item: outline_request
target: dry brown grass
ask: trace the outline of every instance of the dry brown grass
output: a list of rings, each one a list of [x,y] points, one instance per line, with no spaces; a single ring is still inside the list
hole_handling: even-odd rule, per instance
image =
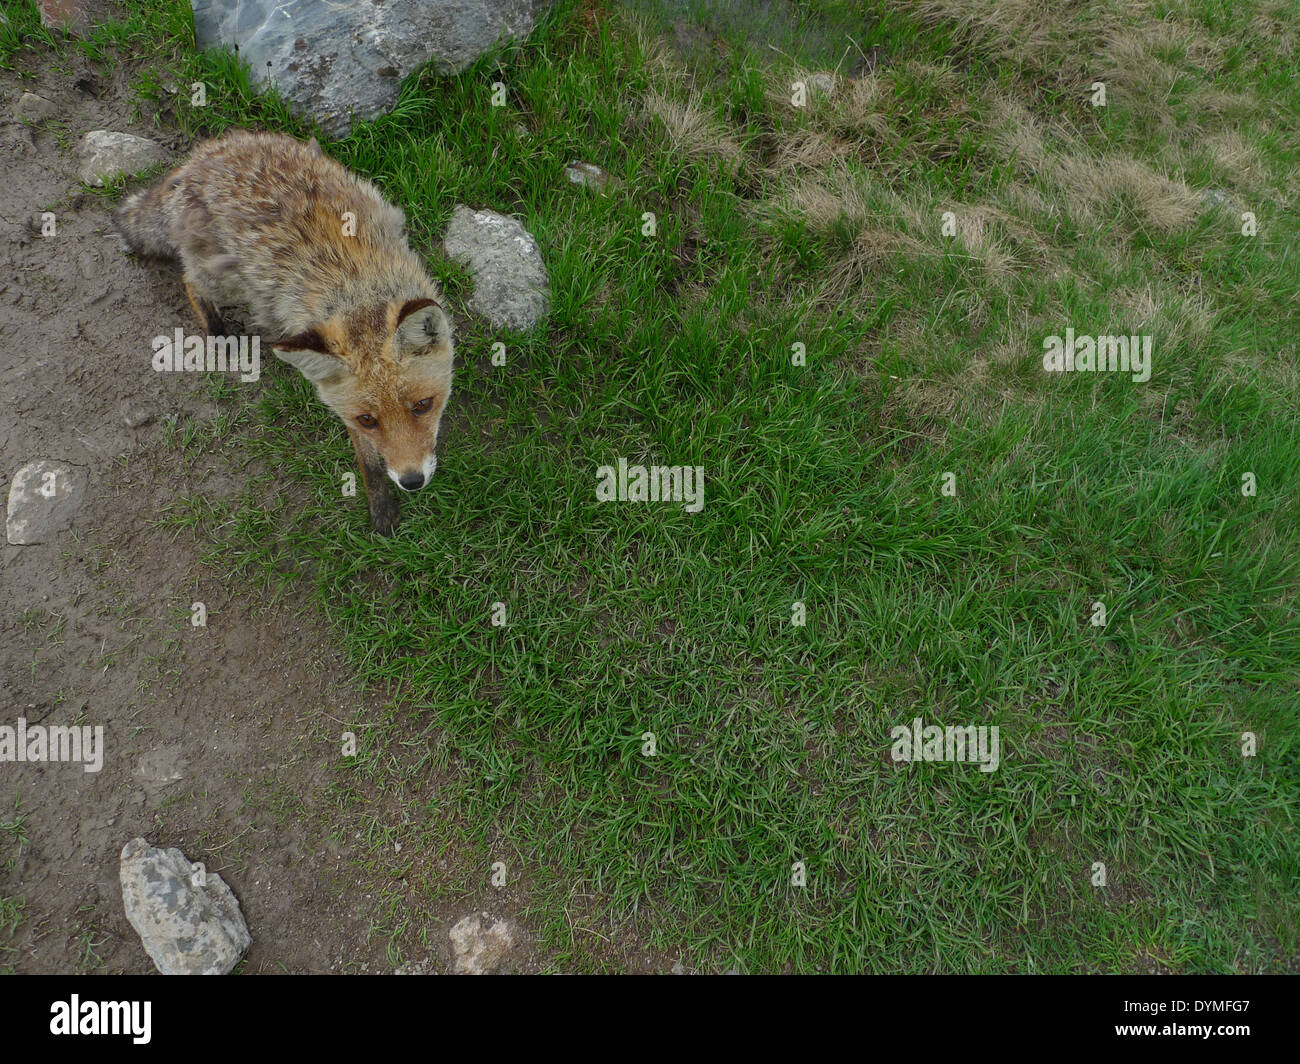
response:
[[[956,26],[958,38],[989,57],[1017,66],[1035,79],[1085,98],[1097,80],[1160,128],[1179,128],[1184,135],[1195,136],[1203,125],[1258,110],[1258,99],[1209,87],[1198,90],[1191,107],[1176,113],[1171,104],[1179,63],[1211,77],[1220,69],[1230,42],[1211,36],[1188,11],[1146,0],[1127,0],[1123,4],[1081,0],[917,0],[909,6],[925,21]],[[1270,40],[1294,34],[1294,17],[1289,22],[1280,3],[1255,19],[1260,33]]]
[[[827,266],[812,290],[798,293],[814,316],[868,306],[898,284],[892,265],[902,259],[964,259],[962,282],[942,294],[944,326],[936,323],[933,307],[906,308],[895,321],[889,342],[916,367],[916,375],[898,382],[891,398],[913,421],[949,420],[963,407],[986,413],[1008,401],[1037,402],[1008,370],[1040,356],[1038,337],[1060,314],[1042,306],[1036,316],[1015,315],[991,346],[957,369],[937,336],[955,320],[967,336],[1016,303],[1025,270],[1044,277],[1077,276],[1084,285],[1095,283],[1058,235],[1060,223],[1097,234],[1089,244],[1102,243],[1104,275],[1125,274],[1138,230],[1173,233],[1196,222],[1203,209],[1200,193],[1179,176],[1211,159],[1229,186],[1268,180],[1260,154],[1232,123],[1238,114],[1259,114],[1259,100],[1203,83],[1188,100],[1183,67],[1211,75],[1224,63],[1225,42],[1209,35],[1176,0],[1157,9],[1156,0],[917,0],[908,6],[928,19],[947,23],[979,53],[1023,72],[1012,87],[977,86],[954,68],[905,58],[858,79],[835,75],[825,90],[810,86],[805,107],[796,109],[790,98],[793,81],[814,81],[809,71],[791,67],[765,74],[765,96],[776,120],[761,138],[762,160],[747,152],[740,135],[699,102],[681,68],[651,40],[642,45],[654,56],[654,87],[643,106],[682,157],[745,166],[757,198],[741,206],[762,222],[795,218],[826,243]],[[943,148],[915,131],[975,113],[996,154],[1014,160],[1014,179],[986,202],[937,201],[928,186],[907,176],[914,160],[943,160]],[[1145,289],[1115,291],[1116,329],[1157,332],[1162,345],[1194,346],[1206,338],[1216,317],[1211,296],[1197,289],[1157,279]],[[1150,119],[1140,135],[1167,132],[1168,146],[1153,150],[1147,140],[1093,147],[1097,132],[1083,103],[1094,80],[1105,81],[1110,97]],[[903,78],[925,84],[942,103],[920,115],[899,105],[895,89]],[[1045,112],[1033,81],[1076,93],[1081,107]],[[1279,3],[1255,19],[1255,31],[1280,36],[1293,32]],[[942,234],[942,213],[950,209],[956,218],[955,239]]]
[[[777,138],[772,156],[768,163],[769,174],[777,178],[784,178],[799,174],[824,171],[840,163],[854,151],[854,145],[843,138],[813,129],[795,129],[784,133]]]
[[[1300,24],[1294,4],[1285,0],[1277,0],[1266,5],[1252,18],[1252,29],[1259,38],[1273,42],[1279,54],[1295,56],[1300,45]]]
[[[620,10],[618,17],[622,28],[634,41],[637,49],[645,58],[645,68],[652,80],[662,87],[688,81],[688,73],[684,65],[673,55],[667,42],[656,34],[642,16],[626,10]]]
[[[1140,160],[1121,154],[1098,156],[1081,154],[1062,157],[1050,168],[1049,177],[1063,189],[1073,214],[1081,218],[1090,218],[1095,207],[1110,202],[1118,196],[1128,197],[1139,216],[1151,227],[1163,232],[1170,232],[1186,226],[1200,214],[1201,196],[1181,181],[1167,177]]]
[[[834,75],[832,92],[825,92],[809,87],[804,106],[796,106],[792,101],[791,85],[798,80],[808,83],[816,74],[797,69],[792,71],[770,71],[765,76],[765,96],[769,106],[775,112],[802,119],[805,124],[802,128],[823,134],[835,141],[849,144],[865,159],[876,158],[877,150],[890,135],[889,113],[892,97],[892,74],[868,75],[857,79]],[[792,132],[788,130],[782,136],[789,136]]]
[[[1044,67],[1049,58],[1063,51],[1063,37],[1069,24],[1063,16],[1063,4],[1031,0],[921,0],[911,5],[922,20],[932,23],[944,22],[957,27],[959,37],[978,44],[1002,58],[1026,61],[1039,68]]]
[[[1111,202],[1117,196],[1126,195],[1145,224],[1167,233],[1191,223],[1201,211],[1200,195],[1180,180],[1166,176],[1141,160],[1119,152],[1097,155],[1058,123],[1048,129],[1017,101],[1001,97],[990,100],[990,136],[996,145],[1014,159],[1019,171],[1026,177],[1042,180],[1062,191],[1067,209],[1077,222],[1091,220],[1097,207]]]
[[[645,113],[658,121],[666,133],[670,147],[686,159],[697,162],[715,159],[734,167],[742,161],[743,153],[740,143],[715,116],[710,113],[694,94],[683,103],[652,90],[642,101]]]
[[[954,208],[956,237],[969,254],[980,262],[989,276],[995,278],[1005,277],[1015,269],[1023,265],[1011,251],[1003,246],[994,234],[994,226],[1006,227],[1014,223],[1010,216],[989,204]]]
[[[854,297],[869,289],[875,280],[874,275],[885,262],[897,255],[916,257],[926,252],[925,246],[900,230],[875,225],[866,225],[858,232],[851,245],[834,260],[827,272],[827,294],[837,299],[852,301]]]
[[[1159,329],[1163,346],[1195,345],[1208,337],[1216,316],[1209,298],[1199,287],[1181,290],[1157,278],[1141,289],[1120,289],[1114,293],[1114,303],[1124,311],[1125,320],[1118,324],[1128,331],[1144,333]]]
[[[1253,184],[1262,177],[1264,172],[1260,158],[1256,149],[1234,130],[1229,130],[1205,139],[1205,147],[1217,165],[1223,168],[1235,178],[1239,178],[1248,185]]]
[[[1027,322],[1018,325],[1016,335],[995,344],[987,351],[976,351],[959,367],[939,366],[934,337],[926,326],[914,320],[892,336],[888,345],[916,367],[914,372],[894,378],[883,409],[900,411],[910,424],[919,428],[931,426],[936,437],[942,435],[948,423],[963,416],[994,417],[999,409],[1012,402],[1022,406],[1042,404],[1043,396],[1037,393],[1025,393],[1006,383],[1000,374],[1004,369],[1033,356]]]
[[[871,218],[871,210],[864,181],[856,180],[845,167],[827,168],[815,175],[803,177],[787,185],[776,194],[755,205],[755,211],[770,217],[781,216],[800,218],[813,233],[824,234],[841,225],[864,226]]]
[[[881,77],[875,75],[849,81],[845,89],[830,100],[829,120],[833,127],[848,134],[854,134],[868,141],[885,136],[890,128],[885,110],[889,95],[889,88]]]

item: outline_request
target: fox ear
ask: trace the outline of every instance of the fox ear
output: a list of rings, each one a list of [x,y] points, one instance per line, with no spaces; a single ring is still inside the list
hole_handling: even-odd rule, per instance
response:
[[[294,366],[309,380],[315,383],[321,383],[344,373],[348,367],[343,360],[329,351],[325,338],[313,327],[302,332],[282,339],[272,345],[273,352],[283,360]]]
[[[399,312],[397,322],[397,334],[401,347],[408,350],[419,349],[444,343],[450,335],[450,326],[440,304],[435,300],[424,298],[406,301]]]

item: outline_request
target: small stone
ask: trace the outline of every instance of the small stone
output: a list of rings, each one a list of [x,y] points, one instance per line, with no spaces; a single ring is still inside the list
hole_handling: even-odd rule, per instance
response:
[[[85,133],[80,144],[78,177],[86,184],[100,186],[119,173],[132,174],[166,161],[169,155],[162,146],[149,139],[115,131],[98,130]]]
[[[593,164],[575,161],[565,167],[564,175],[573,184],[593,189],[603,193],[619,187],[622,182]]]
[[[109,0],[37,0],[42,25],[50,29],[59,29],[79,37],[84,36],[94,27],[121,15]]]
[[[134,777],[148,792],[157,792],[182,779],[186,762],[180,745],[172,744],[145,753],[139,758]]]
[[[674,964],[671,971],[673,975],[685,975],[686,971],[680,959],[678,959]]]
[[[475,289],[468,305],[498,328],[525,330],[535,326],[550,310],[549,280],[538,244],[518,220],[490,211],[476,211],[464,206],[456,206],[444,240],[444,248],[448,256],[466,265],[474,277]]]
[[[46,98],[25,91],[15,105],[13,110],[16,118],[36,123],[43,121],[58,112],[58,106]]]
[[[495,918],[484,912],[467,915],[448,931],[453,951],[453,973],[458,974],[480,975],[496,973],[506,959],[515,942],[515,936],[506,920]]]
[[[84,494],[83,475],[68,464],[47,460],[37,460],[22,467],[15,475],[10,485],[6,518],[6,533],[9,544],[29,545],[42,543],[70,525],[83,500]]]
[[[157,418],[157,412],[144,407],[131,406],[126,408],[122,421],[127,428],[136,429],[149,425]]]
[[[126,917],[141,938],[146,951],[162,974],[227,974],[232,970],[252,942],[234,894],[220,876],[191,863],[179,849],[151,847],[143,838],[134,838],[122,849],[120,878]]]

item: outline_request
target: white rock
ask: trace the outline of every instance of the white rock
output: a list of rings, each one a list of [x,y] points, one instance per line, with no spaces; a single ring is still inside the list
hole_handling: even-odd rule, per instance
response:
[[[57,105],[45,98],[29,92],[23,92],[14,107],[14,113],[15,117],[33,122],[39,122],[52,116],[58,111]]]
[[[537,324],[550,310],[549,280],[538,244],[517,220],[491,211],[474,211],[464,206],[456,206],[444,240],[444,249],[448,256],[467,265],[474,277],[475,291],[468,304],[470,308],[489,320],[495,327],[525,330]]]
[[[118,173],[132,174],[168,160],[168,154],[164,148],[152,140],[125,133],[101,130],[85,133],[80,144],[78,177],[85,183],[100,187]]]
[[[227,974],[232,970],[252,942],[235,896],[219,875],[192,864],[179,849],[151,847],[143,838],[135,838],[124,847],[121,856],[120,879],[126,918],[141,937],[144,948],[162,974]]]
[[[577,161],[573,161],[565,168],[564,175],[573,184],[593,189],[602,193],[618,187],[620,183],[617,179],[593,164]]]
[[[15,545],[28,545],[46,542],[52,535],[70,525],[84,498],[84,478],[80,472],[68,464],[41,459],[27,464],[15,474],[9,489],[6,518],[6,531],[8,542]]]
[[[499,970],[515,943],[515,934],[506,920],[495,918],[484,912],[467,915],[449,930],[453,953],[453,973],[474,975],[489,974]]]

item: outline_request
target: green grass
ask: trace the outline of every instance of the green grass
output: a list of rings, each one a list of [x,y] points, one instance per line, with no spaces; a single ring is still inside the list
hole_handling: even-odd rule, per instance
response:
[[[1125,87],[1099,115],[1061,72],[1073,57],[1045,46],[1032,54],[906,5],[874,5],[850,32],[852,4],[767,5],[768,38],[721,5],[645,5],[651,38],[693,11],[728,48],[694,44],[686,78],[667,77],[619,19],[591,31],[577,7],[563,4],[535,35],[453,78],[413,77],[395,111],[327,148],[403,205],[417,246],[460,308],[473,282],[441,257],[438,240],[456,202],[517,214],[540,242],[551,274],[553,314],[533,335],[502,335],[460,312],[457,377],[433,485],[409,500],[396,538],[372,538],[361,501],[338,494],[352,460],[344,433],[286,366],[229,401],[236,445],[168,424],[184,448],[218,445],[267,460],[302,499],[177,504],[169,520],[207,538],[210,560],[256,594],[304,583],[363,679],[394,692],[388,720],[360,731],[360,756],[337,776],[337,801],[373,825],[372,859],[360,873],[379,891],[376,924],[395,959],[422,946],[421,906],[446,895],[436,855],[469,855],[453,887],[477,892],[490,862],[504,859],[528,884],[528,920],[557,971],[618,969],[604,939],[617,935],[711,971],[1274,971],[1294,968],[1300,843],[1296,834],[1300,420],[1296,413],[1296,86],[1276,81],[1281,55],[1250,21],[1260,5],[1164,4],[1189,26],[1242,42],[1210,74],[1173,54],[1179,94],[1157,100]],[[196,135],[244,124],[307,132],[223,59],[193,54],[177,30],[176,4],[141,4],[116,46],[136,49],[148,25],[181,69],[210,78],[212,106],[177,116]],[[1052,160],[1120,156],[1194,189],[1218,186],[1259,215],[1258,237],[1211,209],[1169,224],[1154,185],[1073,182]],[[1065,330],[1154,334],[1154,376],[1043,374],[1041,340]],[[595,468],[617,460],[705,467],[705,509],[595,503]],[[879,106],[790,108],[780,99],[792,69],[844,66],[849,31],[859,49],[883,48]],[[890,761],[890,729],[920,716],[926,723],[999,725],[1002,768]],[[698,103],[738,151],[711,151],[707,139],[673,147],[648,94]],[[980,203],[1000,211],[986,231],[1011,265],[992,269],[987,246],[939,237],[940,213]],[[995,104],[1009,98],[1044,125],[1042,158],[999,145]],[[609,197],[572,190],[560,172],[573,157],[599,164],[624,181]],[[1257,152],[1258,167],[1234,172],[1206,153],[1207,137],[1232,128]],[[1187,103],[1206,87],[1248,95],[1245,118],[1218,118]],[[811,180],[864,205],[825,213],[790,195]],[[780,170],[780,150],[803,136],[832,152],[802,171]],[[400,860],[380,807],[408,817]],[[509,85],[508,107],[490,107],[492,81]],[[1240,756],[1244,731],[1259,736],[1258,756]],[[640,235],[644,211],[658,216],[658,236]],[[791,886],[793,862],[806,864],[807,886]],[[489,362],[496,340],[507,344],[507,366]]]

